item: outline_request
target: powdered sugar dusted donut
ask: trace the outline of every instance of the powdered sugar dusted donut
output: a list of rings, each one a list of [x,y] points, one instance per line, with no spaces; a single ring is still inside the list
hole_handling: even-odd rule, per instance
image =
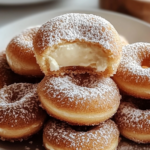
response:
[[[5,85],[9,85],[15,83],[34,83],[41,82],[39,81],[43,78],[39,77],[41,78],[32,77],[22,76],[13,72],[9,66],[7,62],[6,57],[5,51],[1,51],[3,52],[0,52],[0,89],[4,87]]]
[[[119,142],[119,144],[117,148],[117,150],[149,150],[150,148],[150,144],[142,144],[136,143],[132,141],[122,138],[121,142]]]
[[[117,128],[117,127],[113,121],[109,120],[108,120],[97,126],[87,127],[87,130],[83,131],[80,129],[81,130],[76,130],[76,127],[73,127],[69,125],[64,122],[57,121],[55,120],[50,120],[46,125],[44,129],[43,138],[44,147],[48,150],[56,149],[63,150],[75,150],[80,149],[85,150],[89,149],[90,150],[94,149],[97,150],[116,150],[117,144],[118,146],[119,132]]]
[[[13,84],[0,89],[0,138],[3,140],[21,140],[26,138],[32,135],[40,130],[46,117],[46,113],[39,107],[39,103],[37,93],[37,85],[30,84],[24,83],[19,83],[17,84]]]
[[[55,74],[58,75],[62,73],[84,73],[86,72],[92,74],[100,74],[106,76],[111,76],[115,73],[120,62],[121,56],[122,46],[120,43],[120,38],[117,32],[111,24],[107,21],[101,17],[90,14],[85,14],[72,13],[59,16],[54,18],[42,25],[38,31],[34,41],[34,48],[36,56],[37,61],[40,66],[41,70],[47,75]]]
[[[14,83],[17,82],[18,78],[18,77],[10,68],[7,62],[5,52],[3,51],[1,52],[0,53],[0,89],[3,88],[4,85],[9,85]]]
[[[84,125],[91,125],[98,124],[106,120],[112,116],[114,115],[114,114],[117,110],[119,106],[120,100],[120,96],[119,91],[116,85],[111,78],[98,78],[97,76],[93,76],[88,74],[84,74],[82,75],[58,77],[46,77],[39,83],[38,88],[38,93],[41,103],[43,107],[50,115],[55,117],[55,118],[71,123],[69,124]]]
[[[123,47],[123,54],[120,65],[119,66],[117,72],[113,77],[113,78],[121,90],[122,90],[128,94],[133,96],[141,98],[148,99],[150,98],[150,86],[149,88],[150,82],[150,60],[149,62],[150,56],[150,45],[149,43],[145,43],[139,42],[141,43],[136,43],[128,45]]]
[[[43,76],[43,74],[40,69],[39,65],[36,62],[36,58],[35,60],[33,49],[33,40],[39,28],[40,27],[33,27],[26,29],[12,39],[8,45],[6,51],[6,55],[8,63],[12,70],[16,73],[21,75],[32,76]]]
[[[125,137],[133,141],[140,143],[150,143],[150,111],[149,109],[145,109],[145,107],[141,106],[144,104],[140,104],[141,102],[140,101],[135,99],[135,100],[134,104],[132,101],[122,102],[115,116],[115,120],[121,134]],[[146,106],[150,106],[150,101],[149,104]],[[138,101],[138,104],[137,102],[135,101]],[[135,103],[136,102],[136,105]]]

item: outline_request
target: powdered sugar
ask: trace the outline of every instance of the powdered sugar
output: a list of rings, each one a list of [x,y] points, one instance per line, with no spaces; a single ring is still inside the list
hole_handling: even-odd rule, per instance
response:
[[[39,39],[36,44],[36,46],[43,50],[48,46],[53,47],[51,46],[59,44],[63,41],[73,42],[73,41],[77,40],[81,42],[81,41],[85,41],[89,43],[99,44],[103,46],[106,49],[112,52],[113,52],[114,57],[117,52],[118,55],[117,48],[118,50],[118,45],[113,41],[117,41],[115,39],[114,33],[118,34],[117,33],[114,28],[109,22],[102,18],[101,17],[90,14],[86,14],[70,13],[71,14],[67,14],[53,18],[49,21],[42,25],[43,26],[39,29],[38,33],[40,33],[38,39]]]
[[[150,81],[150,68],[142,68],[142,61],[145,59],[149,59],[150,57],[150,45],[149,43],[145,43],[139,42],[141,43],[136,43],[128,45],[124,47],[123,46],[122,57],[121,62],[118,68],[117,75],[117,76],[121,75],[123,80],[128,81],[135,80],[135,82],[140,83],[140,84],[146,81]]]
[[[33,28],[28,28],[24,30],[19,34],[12,39],[9,44],[10,46],[11,44],[14,49],[19,48],[21,50],[25,50],[27,54],[29,51],[29,53],[33,53],[34,48],[33,45],[33,40],[39,28],[40,27],[31,27]]]
[[[63,146],[66,148],[71,148],[75,150],[80,150],[84,148],[95,149],[96,149],[97,146],[99,150],[102,150],[106,148],[112,141],[113,140],[118,138],[119,137],[119,133],[117,128],[113,121],[109,120],[97,126],[93,127],[94,128],[86,132],[80,131],[76,131],[73,129],[67,124],[63,122],[55,121],[57,120],[51,119],[53,120],[49,121],[44,130],[44,135],[48,140],[51,143],[56,144],[56,147],[60,147]]]
[[[49,78],[51,77],[45,77],[44,82],[43,80],[44,86],[43,84],[42,89],[39,85],[41,91],[44,91],[49,97],[50,98],[55,98],[55,102],[56,100],[61,106],[66,105],[70,107],[76,107],[80,106],[81,110],[84,107],[89,108],[94,100],[96,101],[97,105],[96,105],[92,107],[98,108],[102,108],[107,106],[107,104],[110,105],[110,103],[114,103],[111,105],[118,105],[120,98],[119,92],[117,87],[113,80],[109,78],[100,78],[102,79],[92,76],[88,76],[87,79],[82,78],[82,83],[80,84],[77,82],[81,82],[79,76],[77,79],[67,76],[63,76],[65,77],[55,77]],[[74,79],[75,81],[72,80]],[[66,99],[67,97],[67,101]]]
[[[150,129],[150,110],[141,110],[137,108],[138,107],[133,104],[134,103],[126,102],[122,102],[117,113],[115,117],[118,125],[121,127],[128,128],[134,128],[135,130],[139,130],[146,131]],[[137,132],[135,131],[134,131],[132,132]]]
[[[27,124],[31,123],[31,120],[33,120],[38,117],[36,115],[40,108],[39,108],[38,104],[39,104],[38,100],[37,91],[37,85],[30,84],[26,83],[20,83],[16,84],[13,84],[9,86],[6,86],[0,90],[0,124],[6,124],[6,122],[8,126],[13,127],[20,125],[21,121],[23,124]],[[20,122],[18,125],[18,121]]]
[[[149,150],[150,148],[150,144],[139,144],[128,140],[122,139],[124,140],[120,140],[122,141],[120,142],[118,147],[117,150]]]

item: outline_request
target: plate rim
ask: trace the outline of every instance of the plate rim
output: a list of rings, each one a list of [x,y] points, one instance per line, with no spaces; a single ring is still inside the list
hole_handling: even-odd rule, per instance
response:
[[[27,0],[21,1],[23,0],[19,1],[18,0],[16,1],[12,0],[14,1],[9,1],[5,0],[4,2],[4,0],[2,1],[0,0],[0,5],[10,5],[8,6],[12,5],[13,6],[18,5],[22,5],[35,4],[45,2],[52,1],[50,0],[35,0],[25,1]]]
[[[50,13],[59,12],[63,12],[61,13],[68,11],[79,11],[94,12],[92,13],[96,12],[100,12],[113,15],[122,17],[135,21],[139,23],[141,23],[149,27],[150,27],[150,24],[147,22],[139,19],[135,17],[120,13],[112,11],[102,9],[94,8],[96,9],[79,8],[81,7],[77,8],[71,7],[72,8],[65,7],[63,8],[60,9],[60,8],[48,10],[39,12],[38,13],[26,16],[20,19],[15,20],[11,22],[1,26],[0,29],[1,31],[1,29],[6,27],[10,25],[10,26],[16,23],[23,22],[21,21],[27,20],[31,18],[37,17],[37,16]]]
[[[60,8],[43,11],[39,12],[35,14],[29,15],[20,19],[15,20],[11,22],[0,27],[0,39],[2,40],[4,36],[6,39],[9,32],[7,33],[4,31],[9,30],[11,32],[12,27],[18,26],[19,27],[18,25],[22,26],[19,30],[18,33],[21,32],[21,28],[22,28],[23,31],[23,27],[25,28],[31,26],[33,26],[39,24],[40,21],[36,21],[41,17],[41,19],[44,15],[46,16],[50,16],[48,20],[48,17],[46,20],[42,20],[41,23],[42,24],[46,22],[52,18],[54,15],[54,17],[58,15],[74,12],[72,13],[80,13],[95,14],[101,16],[106,15],[116,18],[121,19],[125,19],[126,21],[133,22],[135,24],[141,25],[146,28],[150,29],[150,24],[146,22],[128,15],[122,14],[115,12],[110,11],[101,9],[91,9],[79,7],[80,8],[72,7],[68,8],[64,7],[62,8],[60,10]],[[6,42],[3,42],[5,43],[1,45],[0,48],[4,50],[7,46]],[[15,37],[15,34],[11,35],[13,36],[10,35],[10,39],[8,40],[11,40],[14,35]],[[32,22],[35,20],[36,23]],[[29,20],[34,20],[30,22]],[[5,35],[6,33],[6,36]],[[149,42],[150,44],[150,41]]]

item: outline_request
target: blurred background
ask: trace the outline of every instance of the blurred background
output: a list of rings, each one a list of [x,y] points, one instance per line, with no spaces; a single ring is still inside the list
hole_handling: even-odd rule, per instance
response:
[[[148,22],[150,23],[150,0],[100,0],[99,6],[101,6],[99,7],[105,9],[118,12],[127,14],[138,18]]]
[[[134,16],[145,21],[150,22],[150,1],[148,0],[0,0],[0,27],[1,27],[11,22],[28,16],[39,13],[43,11],[46,11],[54,9],[70,8],[70,7],[83,9],[81,8],[94,9],[104,9],[118,12],[127,14],[128,15]]]

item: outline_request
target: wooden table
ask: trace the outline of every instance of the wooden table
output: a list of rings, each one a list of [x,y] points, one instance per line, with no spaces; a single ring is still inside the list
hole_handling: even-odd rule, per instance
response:
[[[114,11],[121,12],[134,16],[148,22],[150,22],[150,0],[100,0],[100,2],[101,8]]]

